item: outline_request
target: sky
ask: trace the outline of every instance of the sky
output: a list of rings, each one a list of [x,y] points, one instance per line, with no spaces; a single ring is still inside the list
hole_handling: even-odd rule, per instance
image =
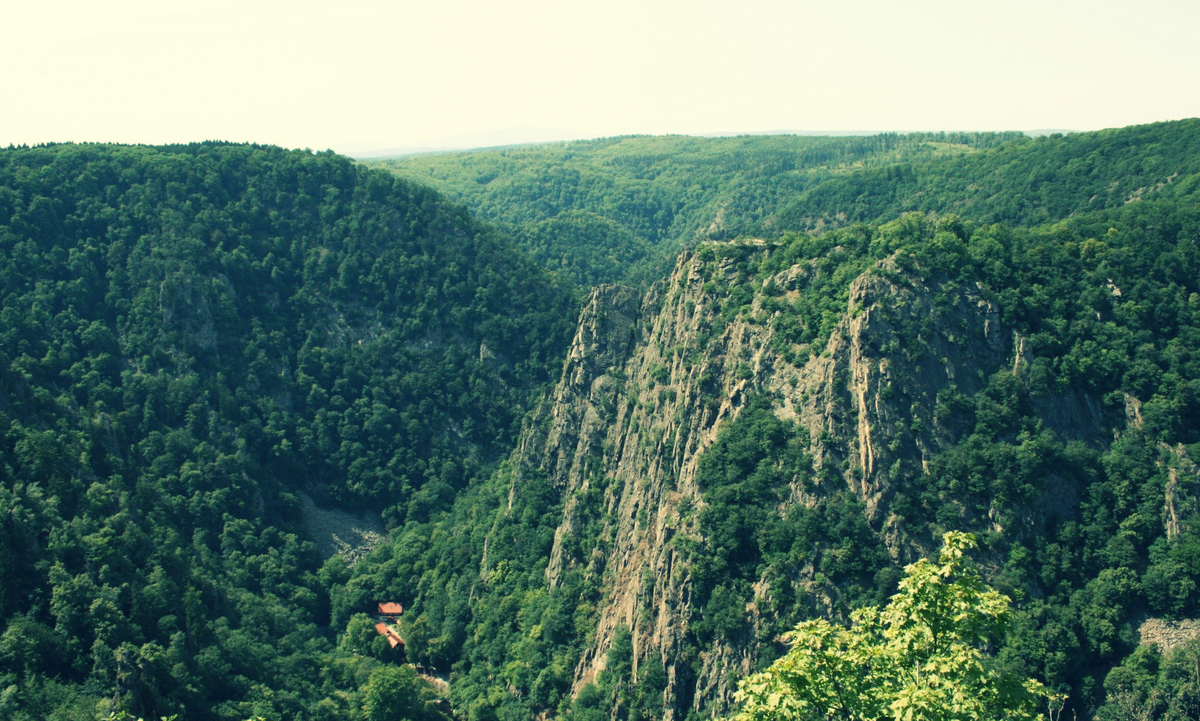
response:
[[[416,2],[273,0],[89,0],[0,1],[0,145],[71,141],[162,143],[218,139],[354,152],[383,148],[464,145],[640,134],[713,134],[779,130],[841,131],[1094,129],[1200,116],[1200,3],[1195,0],[1056,0],[989,2],[922,0],[662,1],[427,0]]]

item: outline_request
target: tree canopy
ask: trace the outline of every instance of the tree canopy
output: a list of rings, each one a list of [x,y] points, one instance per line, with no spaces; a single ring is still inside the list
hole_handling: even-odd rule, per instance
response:
[[[353,716],[367,675],[382,660],[340,641],[348,622],[330,627],[331,595],[348,576],[344,565],[325,568],[302,522],[300,493],[356,510],[374,509],[391,527],[439,513],[512,443],[527,401],[554,374],[574,323],[571,292],[513,247],[510,240],[430,190],[336,156],[255,146],[206,143],[171,147],[68,145],[0,150],[0,624],[0,717],[17,720],[91,718],[104,703],[146,717],[178,713],[192,720]],[[352,610],[373,610],[371,597]]]
[[[728,651],[760,671],[788,651],[774,639],[803,620],[820,643],[864,657],[899,641],[935,659],[926,636],[890,622],[883,605],[902,577],[894,549],[920,554],[949,530],[976,534],[982,578],[1014,601],[1003,625],[983,611],[959,651],[983,654],[944,673],[972,673],[984,706],[1000,702],[1002,670],[1070,695],[1065,713],[1116,720],[1147,712],[1194,719],[1200,686],[1194,645],[1161,652],[1137,648],[1143,614],[1174,623],[1200,616],[1200,221],[1195,120],[1033,140],[1017,134],[928,134],[863,138],[631,138],[427,158],[386,164],[405,178],[332,155],[218,143],[160,147],[65,145],[0,150],[0,718],[19,720],[177,715],[190,719],[360,719],[397,710],[436,713],[368,616],[380,599],[402,600],[407,658],[450,675],[456,712],[473,721],[712,715],[707,661]],[[748,402],[699,456],[692,495],[662,496],[669,518],[695,522],[668,542],[691,605],[676,616],[681,654],[655,657],[645,631],[657,610],[648,600],[624,617],[591,684],[576,678],[608,598],[604,562],[622,550],[611,533],[628,479],[589,468],[588,487],[570,495],[536,463],[516,469],[510,453],[527,412],[557,375],[577,317],[579,286],[617,280],[648,284],[677,249],[697,243],[687,261],[705,301],[678,309],[700,319],[694,346],[657,347],[661,360],[686,366],[735,324],[761,329],[775,361],[816,363],[848,313],[851,285],[865,274],[932,294],[921,318],[879,307],[893,325],[870,358],[913,361],[940,343],[965,343],[951,304],[966,292],[990,305],[1021,355],[959,369],[956,384],[890,402],[904,419],[888,431],[885,505],[898,538],[874,527],[848,478],[850,463],[814,463],[809,432],[784,419],[743,358],[727,358]],[[391,536],[352,568],[339,557],[323,563],[302,522],[302,491],[321,505],[378,514]],[[663,383],[647,404],[618,368],[607,378],[650,414],[678,390]],[[946,700],[928,674],[905,709]],[[546,569],[559,533],[566,570],[552,588]],[[723,403],[701,377],[694,397],[704,406]],[[855,417],[838,415],[827,432],[848,434]],[[817,620],[858,618],[850,630]],[[632,517],[639,525],[654,518],[644,505]],[[762,243],[723,242],[753,232]],[[850,397],[836,367],[832,387]],[[661,583],[647,567],[642,587]]]
[[[679,249],[707,240],[726,240],[745,235],[775,239],[790,231],[821,231],[853,224],[893,220],[910,211],[956,214],[978,222],[1030,227],[1145,200],[1187,200],[1200,192],[1200,162],[1194,150],[1200,140],[1200,120],[1193,119],[1098,131],[1031,138],[1021,133],[886,133],[868,136],[627,137],[372,160],[365,162],[392,170],[402,177],[435,187],[485,219],[507,228],[518,244],[542,263],[578,283],[621,282],[644,286],[662,276]]]
[[[950,157],[1025,139],[1021,133],[886,133],[869,137],[749,136],[721,138],[631,136],[528,147],[521,147],[365,161],[370,165],[387,168],[410,180],[430,185],[510,231],[517,243],[545,265],[582,285],[616,281],[644,287],[666,273],[677,251],[700,240],[724,240],[748,233],[775,235],[788,228],[776,222],[776,214],[803,193],[837,177],[865,169]]]
[[[1040,703],[1053,695],[1037,680],[1019,677],[997,665],[985,650],[1004,636],[1011,601],[983,583],[978,572],[967,561],[965,553],[976,545],[972,534],[948,532],[936,564],[925,558],[906,567],[898,592],[883,609],[868,607],[853,611],[849,628],[820,619],[801,622],[786,638],[792,649],[768,669],[740,681],[736,698],[744,704],[734,721],[816,721],[820,720],[871,721],[890,718],[899,721],[988,721],[1001,718],[1018,721],[1040,718]]]

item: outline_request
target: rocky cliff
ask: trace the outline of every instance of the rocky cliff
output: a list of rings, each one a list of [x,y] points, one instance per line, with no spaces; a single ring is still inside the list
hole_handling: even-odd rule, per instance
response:
[[[640,298],[630,289],[609,285],[595,290],[585,308],[559,384],[526,426],[513,467],[547,474],[565,500],[544,582],[555,589],[572,570],[600,579],[605,592],[596,614],[595,627],[575,672],[574,693],[598,678],[619,626],[631,630],[635,680],[638,666],[657,656],[667,671],[664,719],[682,718],[690,712],[721,713],[732,703],[733,679],[752,670],[766,626],[768,583],[759,583],[747,611],[755,633],[717,640],[696,657],[688,652],[689,629],[697,612],[687,554],[673,538],[699,534],[694,510],[704,503],[696,478],[698,459],[754,394],[769,396],[776,415],[806,430],[813,467],[812,483],[793,482],[788,504],[812,504],[820,495],[849,487],[862,502],[869,523],[896,561],[905,562],[927,551],[928,539],[910,539],[888,503],[904,480],[928,471],[930,460],[969,432],[944,415],[945,395],[973,396],[1000,369],[1018,370],[1032,360],[1023,339],[1001,321],[997,305],[982,288],[901,272],[891,260],[876,265],[852,281],[845,313],[823,347],[794,346],[775,339],[777,311],[767,312],[767,298],[791,299],[805,292],[814,269],[804,262],[763,278],[744,270],[776,250],[757,241],[723,245],[709,260],[685,252],[669,277]],[[1041,401],[1042,422],[1062,439],[1099,442],[1105,419],[1096,400],[1079,393]],[[1069,484],[1050,484],[1022,520],[1033,533],[1048,515],[1070,511],[1078,500]],[[597,502],[603,521],[597,545],[587,557],[574,553],[585,515],[595,516]],[[814,580],[811,566],[800,583],[833,610],[838,589]],[[730,313],[734,295],[752,300]],[[523,478],[520,469],[513,477],[514,490]]]

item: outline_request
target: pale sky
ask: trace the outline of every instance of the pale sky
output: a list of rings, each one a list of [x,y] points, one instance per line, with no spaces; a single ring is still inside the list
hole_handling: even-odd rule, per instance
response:
[[[684,2],[658,0],[591,2],[445,0],[418,2],[271,0],[150,1],[0,0],[0,146],[56,141],[159,143],[215,139],[340,149],[413,145],[443,137],[531,125],[569,137],[677,133],[750,132],[770,130],[987,130],[1057,128],[1083,130],[1200,116],[1200,0],[1054,0],[990,2],[911,0]]]

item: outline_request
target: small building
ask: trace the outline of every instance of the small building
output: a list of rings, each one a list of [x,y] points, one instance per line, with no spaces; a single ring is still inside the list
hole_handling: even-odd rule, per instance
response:
[[[403,609],[401,604],[393,602],[384,602],[378,604],[379,615],[383,618],[393,620],[393,621],[403,613]]]
[[[405,646],[404,640],[389,626],[385,623],[381,622],[375,625],[376,631],[381,635],[385,636],[391,648],[395,648],[399,646]]]

